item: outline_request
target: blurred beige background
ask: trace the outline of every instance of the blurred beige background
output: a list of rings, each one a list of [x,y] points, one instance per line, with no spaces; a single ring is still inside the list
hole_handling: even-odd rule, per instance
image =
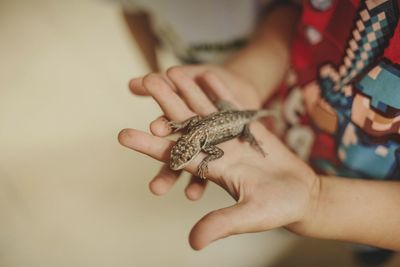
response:
[[[208,211],[231,204],[232,200],[218,188],[210,185],[203,200],[195,203],[186,200],[182,190],[187,181],[183,179],[166,197],[156,197],[150,194],[147,184],[158,168],[159,163],[119,146],[116,136],[121,128],[132,127],[147,130],[147,124],[161,112],[151,100],[130,95],[126,86],[129,79],[148,72],[144,62],[129,34],[118,5],[105,1],[38,1],[2,0],[0,4],[0,266],[217,266],[267,266],[292,240],[287,233],[278,231],[230,238],[217,243],[200,252],[192,251],[187,242],[187,236],[193,224]],[[165,61],[174,62],[171,58],[166,57]]]
[[[159,163],[120,146],[115,138],[120,129],[130,127],[146,130],[149,122],[161,113],[158,107],[149,99],[134,97],[128,93],[127,80],[148,71],[125,25],[120,7],[111,1],[81,0],[69,1],[31,0],[0,0],[0,267],[39,266],[150,266],[209,266],[250,267],[273,266],[351,266],[351,256],[345,246],[331,242],[299,239],[282,230],[232,237],[218,242],[199,252],[192,251],[187,242],[187,236],[193,224],[202,216],[211,210],[232,204],[232,200],[222,190],[210,185],[202,201],[192,203],[184,198],[183,189],[187,181],[183,179],[166,197],[156,197],[150,194],[147,184],[159,167]],[[162,53],[164,66],[174,64],[174,59],[167,53]]]

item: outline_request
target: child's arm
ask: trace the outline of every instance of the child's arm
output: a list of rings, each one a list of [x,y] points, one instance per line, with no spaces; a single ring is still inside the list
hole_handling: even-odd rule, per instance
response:
[[[319,180],[320,184],[319,194],[314,199],[314,206],[309,214],[304,219],[302,223],[293,225],[288,227],[292,231],[306,236],[327,239],[333,239],[365,244],[397,250],[400,250],[400,203],[400,183],[391,181],[375,181],[322,176]]]
[[[279,5],[272,10],[265,14],[257,27],[249,44],[226,62],[223,66],[227,69],[251,82],[256,89],[261,99],[267,99],[282,81],[287,71],[289,65],[290,49],[290,45],[296,29],[297,21],[299,20],[300,12],[299,6],[292,4]]]
[[[306,236],[350,241],[400,250],[400,241],[397,237],[400,233],[400,183],[375,181],[353,180],[334,177],[318,176],[301,160],[286,148],[278,139],[259,124],[253,124],[251,129],[256,138],[261,141],[261,145],[269,156],[263,157],[247,144],[234,139],[218,146],[226,152],[223,157],[210,163],[208,179],[222,187],[238,202],[232,206],[211,212],[202,218],[193,228],[190,237],[192,248],[201,249],[214,241],[231,235],[250,232],[264,231],[279,227],[285,227],[291,231]],[[204,115],[213,112],[215,108],[201,89],[186,74],[175,71],[171,76],[170,85],[161,75],[153,74],[144,78],[144,85],[152,97],[157,101],[167,117],[172,120],[181,121],[197,114]],[[119,134],[119,141],[125,146],[164,162],[168,163],[169,155],[173,142],[162,137],[172,132],[165,120],[158,120],[153,126],[154,136],[131,128],[124,130]],[[152,190],[160,194],[166,193],[178,178],[180,174],[166,167],[152,182]],[[206,78],[209,88],[229,101],[235,101],[229,90],[221,84],[215,76],[207,73]],[[194,174],[204,155],[200,155],[184,169]],[[191,187],[191,191],[199,193],[199,187]],[[175,85],[177,93],[170,87]]]
[[[300,12],[297,5],[278,5],[263,17],[248,45],[229,60],[223,65],[190,65],[175,67],[171,68],[162,74],[165,80],[169,80],[169,72],[177,69],[186,73],[196,82],[206,71],[211,71],[217,74],[227,86],[236,99],[240,100],[241,104],[245,107],[250,108],[256,108],[260,107],[267,97],[270,96],[280,83],[289,66],[289,48],[290,44]],[[134,94],[141,95],[149,95],[146,89],[143,85],[144,76],[133,79],[130,83],[131,90]]]
[[[144,56],[151,71],[157,71],[159,70],[156,52],[156,49],[158,42],[157,38],[151,26],[150,20],[150,16],[143,11],[132,13],[124,12],[123,15],[129,29],[143,55]]]

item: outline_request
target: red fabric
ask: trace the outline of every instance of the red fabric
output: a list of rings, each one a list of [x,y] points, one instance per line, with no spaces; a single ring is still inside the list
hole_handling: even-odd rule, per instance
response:
[[[335,164],[339,163],[336,156],[335,140],[332,136],[326,133],[321,132],[317,132],[316,135],[314,145],[312,149],[311,155],[311,161],[313,158],[320,159],[324,159]]]
[[[282,134],[282,139],[287,141],[294,140],[300,129],[304,127],[312,130],[311,142],[293,143],[291,148],[296,152],[311,152],[304,156],[316,166],[312,166],[323,173],[326,166],[339,167],[341,161],[338,157],[338,145],[341,140],[342,130],[347,122],[347,117],[338,117],[328,116],[322,117],[324,112],[320,114],[316,112],[324,111],[327,106],[321,105],[321,110],[315,109],[311,116],[298,110],[299,101],[303,101],[303,105],[311,104],[315,105],[313,98],[319,99],[311,82],[318,80],[319,71],[322,66],[331,66],[336,72],[343,63],[349,41],[353,36],[356,20],[360,15],[356,13],[360,11],[361,0],[337,0],[325,11],[318,10],[312,6],[310,0],[305,0],[303,6],[303,12],[291,50],[291,65],[297,78],[294,87],[281,86],[283,99],[287,96],[288,101],[283,100],[283,114],[289,119],[296,115],[296,120],[290,120]],[[380,50],[383,56],[395,63],[400,65],[400,23],[398,23],[393,36],[389,42],[389,46],[384,50]],[[368,71],[382,57],[381,53],[364,71]],[[304,90],[304,97],[308,97],[308,104],[304,98],[298,97],[298,90]],[[345,114],[339,108],[337,114]],[[325,110],[327,114],[332,113],[330,109]],[[326,101],[319,104],[325,103],[329,107],[330,103]],[[390,25],[392,31],[393,25]],[[330,106],[331,110],[335,108]]]
[[[396,64],[400,64],[400,22],[399,22],[396,27],[394,35],[391,39],[389,45],[386,49],[384,53],[384,57],[388,59],[393,63]]]
[[[301,23],[298,27],[295,40],[292,45],[291,53],[291,64],[298,74],[298,84],[303,85],[317,78],[317,69],[328,62],[336,65],[339,64],[349,37],[351,36],[351,26],[354,22],[354,17],[358,8],[359,0],[343,0],[339,1],[335,1],[330,8],[325,11],[319,11],[312,7],[309,1],[304,1],[303,13]],[[306,33],[307,27],[312,27],[318,30],[322,37],[321,41],[315,44],[311,44],[306,38]]]
[[[302,22],[307,25],[313,25],[318,31],[323,32],[324,32],[333,15],[338,3],[339,2],[335,1],[332,6],[325,11],[316,11],[312,6],[310,2],[311,1],[305,1],[303,5],[303,7]]]
[[[313,61],[312,52],[309,45],[308,46],[305,39],[300,36],[300,37],[296,39],[293,43],[292,48],[292,66],[296,68],[297,69],[305,69],[309,67],[309,66],[313,64]]]

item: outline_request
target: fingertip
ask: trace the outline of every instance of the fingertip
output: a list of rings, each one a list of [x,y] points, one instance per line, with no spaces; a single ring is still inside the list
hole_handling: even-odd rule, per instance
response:
[[[200,231],[199,233],[199,226],[198,228],[199,223],[199,221],[192,229],[190,232],[188,240],[191,247],[193,249],[197,251],[201,250],[208,246],[211,241],[207,241],[204,237]]]
[[[189,242],[191,246],[194,250],[201,250],[214,240],[219,238],[214,238],[216,229],[211,228],[215,225],[209,221],[213,218],[212,214],[216,212],[214,211],[209,213],[200,219],[194,226],[191,231],[189,235]]]
[[[193,231],[193,229],[190,233],[189,238],[189,240],[188,240],[191,247],[193,249],[197,251],[199,251],[203,249],[203,248],[207,246],[207,244],[202,244],[195,235]]]
[[[161,196],[167,193],[168,191],[168,189],[166,185],[162,180],[155,178],[149,184],[149,188],[152,193],[157,196]]]
[[[124,146],[128,143],[128,140],[132,138],[132,131],[134,130],[130,129],[127,128],[122,130],[118,133],[118,137],[117,137],[120,144]]]
[[[200,246],[198,246],[198,245],[194,243],[189,240],[189,243],[192,249],[198,251],[202,250],[204,247]]]
[[[199,198],[200,200],[203,194],[201,190],[194,190],[194,189],[190,187],[185,190],[185,194],[188,200],[195,201],[199,200]]]
[[[132,90],[133,87],[134,89],[135,84],[135,80],[137,80],[137,78],[132,78],[134,79],[130,79],[128,83],[128,88]]]
[[[152,193],[159,196],[166,194],[172,187],[176,182],[181,174],[181,170],[175,171],[170,169],[170,167],[168,163],[167,163],[163,165],[158,173],[149,184],[149,188]]]
[[[135,78],[130,80],[128,84],[128,86],[131,92],[136,95],[140,95],[145,96],[143,95],[148,95],[148,93],[146,89],[144,88],[143,83],[143,77],[139,77],[141,78]]]
[[[192,201],[196,201],[202,198],[203,195],[207,184],[207,180],[196,177],[194,175],[191,179],[191,180],[185,189],[185,194],[187,198],[188,199]]]
[[[246,207],[242,204],[235,204],[233,206],[212,211],[199,220],[192,229],[189,236],[189,241],[191,245],[194,249],[199,250],[205,247],[211,243],[217,240],[236,234],[253,231],[254,230],[250,228],[245,224],[250,220],[246,219],[243,223],[243,218],[247,218],[249,212]]]
[[[156,136],[163,137],[168,135],[171,133],[171,129],[168,125],[168,120],[163,116],[158,118],[157,119],[150,123],[150,130],[152,134]]]

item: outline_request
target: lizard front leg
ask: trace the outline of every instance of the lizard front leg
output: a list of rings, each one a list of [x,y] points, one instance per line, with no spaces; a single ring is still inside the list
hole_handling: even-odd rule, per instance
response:
[[[209,162],[217,159],[222,157],[224,155],[224,151],[216,146],[212,145],[208,145],[202,148],[202,150],[208,154],[208,156],[204,158],[202,162],[199,164],[198,169],[198,176],[202,178],[202,179],[206,179],[206,175],[208,172],[208,164]]]
[[[250,131],[250,129],[249,124],[248,124],[244,126],[243,131],[241,136],[243,140],[249,142],[251,146],[255,148],[258,152],[262,154],[263,158],[264,156],[265,158],[266,154],[262,148],[259,143],[254,136]]]
[[[187,128],[193,127],[195,124],[201,120],[201,117],[197,115],[198,116],[194,116],[182,122],[169,121],[168,124],[168,125],[172,130],[172,132],[176,132],[184,129]]]

